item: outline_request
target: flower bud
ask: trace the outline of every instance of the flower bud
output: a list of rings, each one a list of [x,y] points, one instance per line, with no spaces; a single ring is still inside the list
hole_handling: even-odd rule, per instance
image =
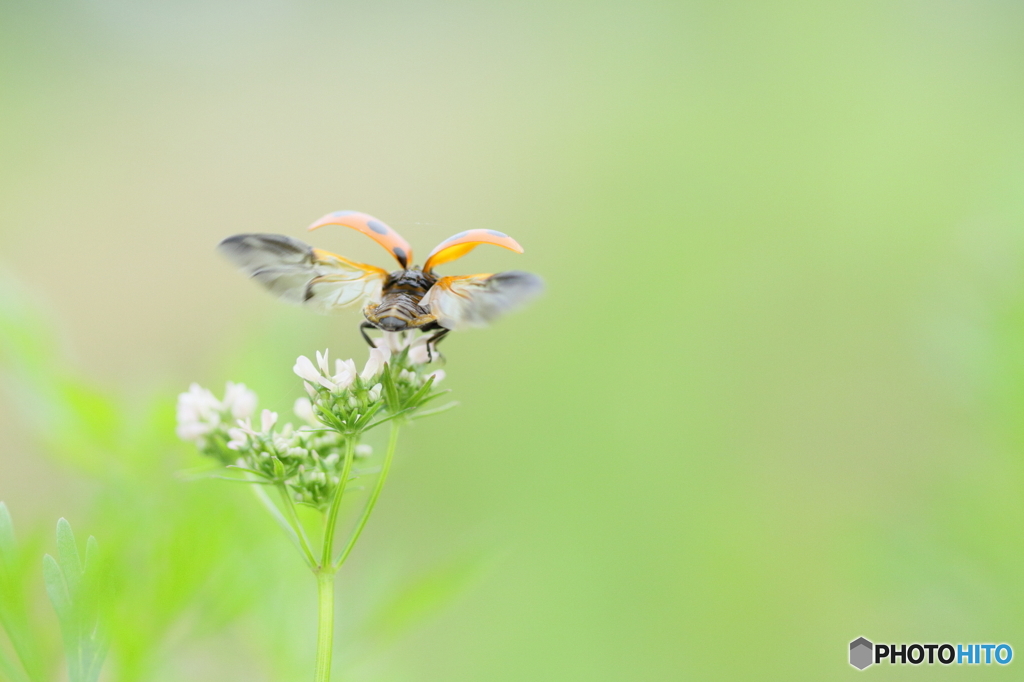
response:
[[[238,383],[227,382],[225,392],[225,396],[223,402],[223,409],[227,410],[236,419],[250,417],[255,411],[257,403],[257,397],[255,393],[247,388],[244,384]]]
[[[370,350],[370,356],[360,377],[364,381],[368,381],[380,373],[390,358],[391,353],[388,348],[377,347]]]
[[[411,364],[426,364],[430,359],[430,354],[428,348],[428,342],[429,336],[425,335],[418,338],[410,344],[409,348],[408,359]]]
[[[300,397],[296,399],[293,405],[293,411],[297,417],[311,424],[316,425],[317,421],[315,413],[311,402],[309,399]]]
[[[342,361],[337,359],[335,365],[336,371],[333,380],[340,389],[348,389],[353,383],[357,375],[355,363],[352,359]]]

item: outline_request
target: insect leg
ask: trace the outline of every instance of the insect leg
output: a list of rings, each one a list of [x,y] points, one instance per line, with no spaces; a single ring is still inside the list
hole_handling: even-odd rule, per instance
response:
[[[371,349],[376,347],[375,343],[367,334],[365,330],[368,329],[375,329],[378,327],[367,321],[365,321],[360,324],[359,329],[360,333]]]
[[[428,358],[429,362],[433,362],[433,353],[436,349],[437,344],[450,333],[449,329],[442,328],[428,338],[427,343]],[[438,352],[438,356],[443,360],[445,357]]]

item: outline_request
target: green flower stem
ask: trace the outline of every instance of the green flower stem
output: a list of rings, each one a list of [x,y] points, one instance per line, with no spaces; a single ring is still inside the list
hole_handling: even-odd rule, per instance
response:
[[[339,478],[339,483],[327,515],[327,525],[325,531],[322,548],[320,566],[321,570],[329,568],[331,564],[331,559],[333,552],[334,538],[340,506],[350,473],[354,457],[355,441],[355,436],[350,434],[346,439],[343,468]]]
[[[335,571],[342,565],[349,555],[367,522],[387,478],[396,447],[400,425],[398,421],[392,421],[388,445],[381,470],[374,488],[369,498],[366,506],[348,542],[333,567]]]
[[[300,543],[300,547],[305,559],[311,568],[315,568],[317,564],[304,529],[298,517],[295,507],[294,502],[289,494],[285,484],[282,482],[277,484],[278,489],[281,497],[286,519],[291,526]]]
[[[333,645],[334,593],[334,586],[335,570],[317,570],[318,592],[318,636],[314,682],[330,682]]]
[[[328,512],[320,562],[314,569],[318,584],[318,636],[314,682],[329,682],[333,648],[334,586],[336,567],[331,564],[337,522],[340,506],[353,463],[356,437],[350,434],[345,443],[344,461],[337,489]]]
[[[269,513],[275,520],[300,552],[303,552],[301,542],[292,525],[280,510],[279,505],[275,504],[261,484],[253,483],[250,487],[256,497]],[[255,480],[251,475],[246,474],[251,482]],[[309,558],[304,556],[307,562],[309,562]]]

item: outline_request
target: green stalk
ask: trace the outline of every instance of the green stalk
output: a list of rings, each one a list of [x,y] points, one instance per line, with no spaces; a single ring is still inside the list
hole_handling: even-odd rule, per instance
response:
[[[328,512],[320,563],[314,570],[318,584],[318,628],[317,649],[314,682],[329,682],[330,678],[333,644],[334,592],[334,578],[336,572],[352,550],[370,515],[387,477],[397,444],[398,425],[393,421],[387,450],[379,477],[353,533],[336,563],[331,562],[338,515],[345,484],[349,476],[354,457],[355,439],[350,437],[346,442],[345,459],[338,489]]]
[[[388,446],[380,473],[375,486],[369,498],[366,506],[348,542],[333,566],[334,571],[338,569],[348,557],[367,522],[387,478],[397,443],[399,428],[399,422],[392,422]]]
[[[354,457],[355,441],[355,436],[350,434],[346,439],[343,468],[339,478],[339,483],[327,517],[327,523],[322,548],[320,566],[322,570],[330,567],[333,552],[334,538],[340,506],[350,473]]]
[[[327,521],[323,541],[320,564],[314,567],[318,585],[318,628],[317,647],[314,682],[329,682],[333,648],[334,582],[336,570],[331,564],[335,532],[341,503],[354,458],[355,438],[352,434],[346,440],[343,466],[335,494],[327,514]]]
[[[285,511],[285,517],[299,541],[301,550],[305,559],[311,568],[316,568],[316,560],[313,554],[307,537],[297,514],[294,503],[288,492],[286,485],[283,482],[276,485],[280,494]]]
[[[318,631],[316,661],[314,678],[314,682],[330,682],[333,642],[334,594],[334,583],[335,571],[329,570],[321,570],[316,573],[318,585]]]

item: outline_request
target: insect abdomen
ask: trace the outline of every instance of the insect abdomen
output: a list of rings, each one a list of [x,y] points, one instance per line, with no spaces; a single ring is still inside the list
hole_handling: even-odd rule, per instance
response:
[[[368,309],[365,314],[367,320],[382,330],[396,332],[419,327],[430,320],[424,319],[430,317],[430,312],[418,305],[421,296],[414,295],[404,292],[398,292],[390,294],[386,294],[380,304],[372,309]]]

